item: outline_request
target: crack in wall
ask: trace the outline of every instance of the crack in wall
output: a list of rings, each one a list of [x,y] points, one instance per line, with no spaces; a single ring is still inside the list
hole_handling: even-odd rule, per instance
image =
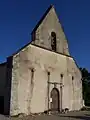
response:
[[[28,112],[32,113],[31,112],[31,108],[30,105],[31,107],[31,102],[33,95],[34,83],[34,69],[32,69],[34,68],[30,69],[31,73],[31,77],[30,88],[30,94],[31,92],[30,96],[28,108]]]

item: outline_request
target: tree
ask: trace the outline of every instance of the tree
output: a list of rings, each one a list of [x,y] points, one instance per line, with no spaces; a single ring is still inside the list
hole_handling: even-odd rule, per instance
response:
[[[83,94],[83,98],[85,102],[85,104],[86,106],[90,106],[90,74],[86,68],[80,68],[80,69],[82,76],[82,82]]]

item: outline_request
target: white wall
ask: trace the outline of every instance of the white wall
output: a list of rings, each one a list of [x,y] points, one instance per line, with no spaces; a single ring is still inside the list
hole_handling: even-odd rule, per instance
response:
[[[63,105],[62,103],[63,108],[67,107],[71,110],[76,109],[80,109],[82,105],[82,96],[80,99],[80,95],[82,91],[81,89],[82,87],[80,82],[81,80],[81,76],[79,71],[77,67],[74,62],[73,58],[68,57],[60,54],[52,52],[49,51],[38,47],[36,47],[33,45],[29,45],[13,57],[13,61],[12,80],[12,86],[11,91],[12,89],[11,96],[11,115],[14,115],[20,113],[24,113],[29,114],[30,112],[33,113],[43,112],[48,109],[48,103],[47,98],[48,100],[47,87],[47,79],[48,81],[47,71],[51,72],[50,73],[50,81],[52,82],[56,82],[60,83],[61,78],[59,74],[63,74],[63,86],[64,84],[63,91]],[[74,76],[74,80],[76,83],[75,88],[76,92],[75,95],[77,94],[78,97],[75,96],[74,101],[72,95],[72,76]],[[31,92],[31,69],[34,68],[34,73],[32,93]],[[52,84],[51,86],[50,84],[50,93],[53,88]],[[73,101],[74,103],[75,108],[73,108]],[[58,85],[57,89],[58,88],[60,90]],[[74,68],[74,72],[73,70]]]

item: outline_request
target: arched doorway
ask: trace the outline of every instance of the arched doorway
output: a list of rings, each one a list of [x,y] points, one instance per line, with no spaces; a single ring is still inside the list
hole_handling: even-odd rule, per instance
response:
[[[51,105],[51,111],[59,111],[59,92],[57,88],[53,88],[51,92],[51,96],[52,100]]]

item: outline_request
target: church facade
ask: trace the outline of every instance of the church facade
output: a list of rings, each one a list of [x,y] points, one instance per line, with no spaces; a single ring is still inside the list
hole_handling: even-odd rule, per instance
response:
[[[17,115],[21,113],[29,114],[34,113],[39,113],[44,112],[49,110],[52,111],[62,111],[62,109],[68,108],[70,111],[75,110],[79,110],[81,109],[83,105],[82,90],[82,84],[81,77],[82,79],[81,73],[74,59],[70,56],[67,39],[57,16],[54,6],[51,5],[47,10],[40,21],[39,22],[34,29],[31,34],[32,38],[32,41],[11,56],[7,58],[6,67],[6,79],[4,95],[4,112],[13,116],[13,115]]]

